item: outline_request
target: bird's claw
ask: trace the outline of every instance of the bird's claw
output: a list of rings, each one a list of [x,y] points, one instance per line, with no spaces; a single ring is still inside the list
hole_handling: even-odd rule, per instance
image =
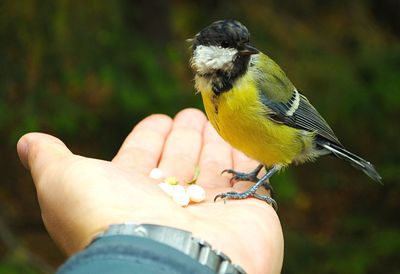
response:
[[[232,178],[230,180],[231,184],[234,181],[246,181],[257,182],[258,180],[257,176],[258,172],[257,173],[253,171],[254,172],[246,173],[242,172],[238,172],[232,169],[226,169],[221,172],[221,175],[225,173],[227,173],[232,174]]]
[[[272,198],[268,196],[262,195],[256,193],[252,193],[247,191],[245,192],[240,192],[242,193],[236,192],[229,192],[221,193],[215,196],[214,198],[214,202],[215,202],[219,199],[223,199],[224,203],[229,199],[245,199],[251,197],[253,197],[266,202],[271,205],[274,209],[276,211],[278,210],[278,206],[275,200]]]
[[[223,199],[225,204],[226,200],[230,198],[229,195],[237,194],[237,192],[224,192],[226,193],[221,193],[215,196],[214,198],[214,202],[215,202],[219,199]]]

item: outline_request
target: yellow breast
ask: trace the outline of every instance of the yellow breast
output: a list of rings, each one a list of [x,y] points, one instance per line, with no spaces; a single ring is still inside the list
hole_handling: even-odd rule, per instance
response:
[[[248,74],[235,82],[234,88],[217,96],[214,95],[209,84],[203,78],[196,78],[196,87],[201,93],[206,113],[210,121],[219,134],[230,144],[250,157],[268,166],[275,164],[289,165],[302,149],[302,143],[299,139],[297,130],[282,124],[278,124],[268,119],[267,111],[258,98],[258,92],[256,87]]]

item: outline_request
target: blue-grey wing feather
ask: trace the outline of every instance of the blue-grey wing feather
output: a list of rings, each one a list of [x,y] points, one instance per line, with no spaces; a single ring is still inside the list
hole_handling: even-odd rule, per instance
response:
[[[285,102],[276,102],[272,101],[266,96],[264,92],[260,92],[260,98],[263,104],[273,111],[268,113],[268,117],[278,123],[282,123],[292,127],[314,132],[319,136],[338,145],[342,146],[340,142],[332,130],[327,123],[313,106],[309,102],[306,97],[295,91],[289,101]],[[296,93],[298,93],[300,97],[297,105],[294,106]]]

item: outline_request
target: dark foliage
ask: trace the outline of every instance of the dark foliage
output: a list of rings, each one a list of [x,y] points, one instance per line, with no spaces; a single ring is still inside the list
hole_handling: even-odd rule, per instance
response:
[[[400,246],[400,188],[399,184],[400,168],[399,118],[400,114],[400,59],[399,2],[394,0],[319,1],[315,0],[289,1],[129,1],[48,1],[6,1],[0,3],[0,122],[2,182],[0,186],[0,273],[43,273],[60,264],[64,259],[47,235],[42,224],[31,179],[18,162],[15,151],[15,143],[22,134],[31,131],[43,131],[61,138],[77,154],[110,159],[134,124],[148,114],[159,112],[172,115],[185,107],[202,107],[200,97],[194,95],[192,76],[188,63],[189,51],[185,40],[213,21],[224,18],[234,18],[243,22],[250,30],[253,43],[281,65],[300,91],[306,94],[330,124],[345,146],[374,163],[383,177],[383,186],[370,181],[365,175],[328,156],[314,164],[290,168],[273,179],[280,204],[280,215],[285,234],[285,259],[283,273],[396,273],[400,268],[399,250]]]

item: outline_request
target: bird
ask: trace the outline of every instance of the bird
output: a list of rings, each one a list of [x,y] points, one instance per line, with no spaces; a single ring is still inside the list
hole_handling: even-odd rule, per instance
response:
[[[193,38],[189,39],[191,50],[190,65],[194,73],[195,88],[201,95],[207,117],[220,136],[232,146],[260,163],[254,170],[248,173],[227,169],[223,171],[232,174],[232,181],[251,181],[256,183],[245,192],[237,192],[231,191],[219,194],[213,199],[243,199],[252,197],[265,201],[277,210],[277,202],[271,196],[258,194],[257,189],[262,186],[273,192],[269,180],[274,174],[291,164],[299,164],[314,160],[320,156],[330,154],[349,163],[354,167],[362,171],[375,181],[381,182],[381,177],[372,164],[359,156],[345,149],[329,125],[303,94],[298,91],[277,63],[250,43],[250,34],[247,28],[238,21],[230,19],[214,22],[197,33]],[[260,179],[258,175],[264,166],[266,172]]]

